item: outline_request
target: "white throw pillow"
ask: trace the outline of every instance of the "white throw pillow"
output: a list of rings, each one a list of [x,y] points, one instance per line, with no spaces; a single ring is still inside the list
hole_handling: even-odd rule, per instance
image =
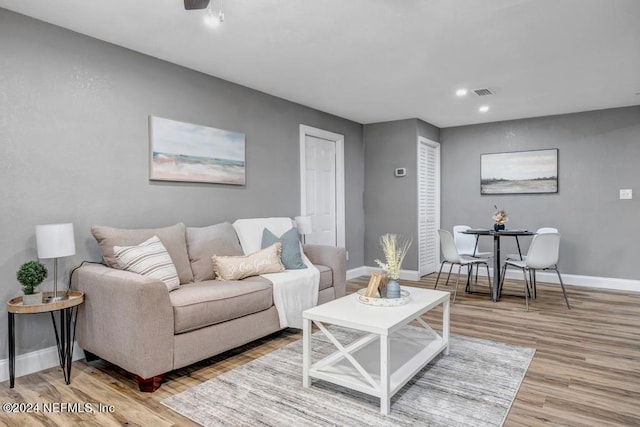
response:
[[[240,243],[245,254],[253,254],[261,249],[263,230],[267,228],[277,237],[279,237],[294,226],[292,219],[285,217],[272,217],[268,218],[237,219],[232,225],[235,229],[239,239]]]
[[[161,280],[165,283],[169,291],[179,288],[180,283],[176,269],[166,249],[158,237],[154,236],[136,246],[114,246],[113,249],[116,260],[122,269]]]

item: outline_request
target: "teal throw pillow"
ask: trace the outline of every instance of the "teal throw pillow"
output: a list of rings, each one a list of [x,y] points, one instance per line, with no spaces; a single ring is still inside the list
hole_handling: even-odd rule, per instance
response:
[[[261,246],[262,249],[266,248],[278,242],[282,243],[281,258],[282,263],[288,270],[308,268],[303,261],[300,249],[299,239],[297,229],[292,228],[286,232],[279,238],[266,228],[263,231]]]

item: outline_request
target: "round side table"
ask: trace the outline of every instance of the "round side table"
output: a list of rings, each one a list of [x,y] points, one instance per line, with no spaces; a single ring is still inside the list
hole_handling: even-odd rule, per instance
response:
[[[69,298],[50,302],[44,302],[39,304],[27,305],[22,305],[22,297],[17,297],[12,299],[7,303],[8,319],[9,362],[10,384],[10,388],[14,388],[15,368],[15,315],[19,314],[50,313],[53,325],[60,362],[66,384],[70,384],[70,376],[73,350],[75,339],[75,329],[78,306],[84,302],[84,293],[79,291],[70,290],[66,293]],[[44,300],[54,292],[43,292]],[[54,315],[55,311],[59,313],[59,320],[57,323]]]

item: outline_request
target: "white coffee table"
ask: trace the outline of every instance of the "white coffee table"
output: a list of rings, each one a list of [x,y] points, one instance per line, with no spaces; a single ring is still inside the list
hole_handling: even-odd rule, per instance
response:
[[[440,352],[449,353],[449,335],[450,293],[446,292],[403,286],[402,289],[410,292],[410,303],[395,307],[382,307],[366,305],[357,301],[357,294],[352,294],[307,310],[303,312],[303,387],[309,387],[313,378],[324,380],[380,398],[381,414],[389,414],[391,397]],[[336,347],[337,351],[321,360],[312,363],[311,351],[312,341],[312,321]],[[369,333],[346,346],[340,343],[324,324],[331,324]],[[439,304],[443,304],[443,327],[440,335],[419,317]],[[404,326],[416,319],[424,328],[417,338],[414,330],[409,330]]]

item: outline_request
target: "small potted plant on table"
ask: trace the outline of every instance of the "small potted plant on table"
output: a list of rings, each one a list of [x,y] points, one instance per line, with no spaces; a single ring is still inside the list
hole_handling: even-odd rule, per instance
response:
[[[46,267],[41,263],[37,261],[28,261],[19,268],[17,272],[17,280],[22,284],[24,295],[22,301],[24,306],[25,305],[41,304],[43,300],[41,292],[37,293],[34,293],[36,287],[40,285],[47,276],[48,273]]]

